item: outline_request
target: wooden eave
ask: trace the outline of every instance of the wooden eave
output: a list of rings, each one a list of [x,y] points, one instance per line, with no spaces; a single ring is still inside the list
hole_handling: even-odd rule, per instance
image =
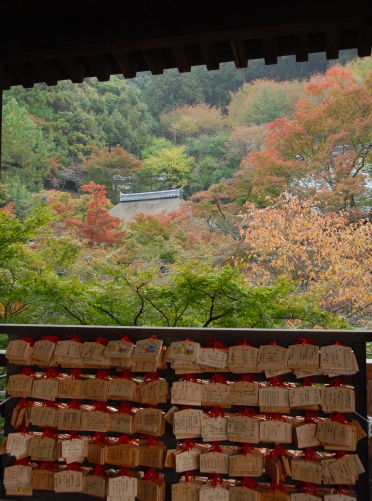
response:
[[[39,81],[53,86],[60,80],[69,79],[74,82],[82,82],[85,77],[96,77],[101,81],[107,81],[112,74],[121,74],[130,79],[141,71],[150,71],[154,74],[161,74],[167,68],[177,68],[181,72],[189,72],[193,66],[206,65],[209,70],[218,69],[220,63],[234,61],[237,68],[246,67],[249,60],[264,58],[266,64],[275,64],[279,56],[294,55],[297,61],[306,61],[310,53],[325,52],[328,59],[337,58],[341,49],[357,49],[359,57],[370,56],[372,41],[372,2],[368,0],[356,0],[351,3],[345,0],[290,0],[258,2],[238,0],[233,1],[219,0],[172,0],[1,0],[0,5],[0,87],[7,89],[14,85],[32,86]]]

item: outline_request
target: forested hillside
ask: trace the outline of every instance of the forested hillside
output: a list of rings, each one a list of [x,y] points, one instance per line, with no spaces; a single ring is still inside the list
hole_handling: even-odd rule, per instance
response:
[[[115,77],[104,83],[92,78],[79,85],[61,81],[56,87],[14,88],[4,93],[2,177],[0,187],[0,322],[36,323],[243,327],[315,327],[338,328],[370,326],[372,298],[371,260],[372,72],[371,58],[349,61],[351,53],[336,65],[330,66],[321,55],[314,55],[308,63],[294,64],[292,58],[283,58],[277,66],[265,67],[261,61],[253,61],[246,70],[237,70],[230,63],[211,73],[201,66],[184,75],[172,70],[159,77],[143,74],[132,80]],[[124,228],[121,220],[109,214],[108,209],[119,200],[119,191],[133,192],[177,188],[183,186],[186,202],[180,211],[160,216],[140,215]]]

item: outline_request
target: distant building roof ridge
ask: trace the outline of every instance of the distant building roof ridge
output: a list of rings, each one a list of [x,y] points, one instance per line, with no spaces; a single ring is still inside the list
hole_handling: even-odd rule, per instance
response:
[[[120,192],[120,202],[125,202],[145,200],[161,199],[168,198],[181,198],[183,193],[183,188],[178,188],[180,189],[175,189],[159,191],[151,192],[133,193],[125,194]]]

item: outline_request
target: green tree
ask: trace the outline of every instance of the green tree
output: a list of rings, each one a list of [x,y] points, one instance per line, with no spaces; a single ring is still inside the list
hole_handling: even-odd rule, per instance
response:
[[[33,196],[28,189],[27,186],[20,176],[14,175],[9,175],[5,174],[4,179],[6,182],[5,186],[7,194],[4,201],[7,203],[12,202],[13,206],[13,211],[16,216],[22,219],[29,214],[30,209],[34,205],[34,201]]]
[[[81,182],[88,182],[92,181],[105,186],[109,198],[112,203],[117,203],[119,198],[120,187],[124,187],[134,192],[141,191],[142,181],[142,173],[144,169],[144,164],[118,145],[116,147],[92,148],[92,153],[88,159],[83,162],[82,169],[84,174]]]
[[[258,125],[270,122],[278,118],[285,116],[290,116],[294,110],[295,105],[302,96],[303,91],[302,84],[296,81],[288,82],[278,82],[262,79],[243,85],[241,89],[233,96],[228,108],[228,112],[229,120],[232,125]]]
[[[162,149],[170,148],[173,146],[172,142],[167,139],[163,137],[157,137],[153,136],[145,148],[142,150],[141,155],[141,159],[144,160],[151,156],[152,156]]]
[[[6,173],[8,178],[15,176],[22,176],[27,187],[32,192],[38,191],[43,187],[43,183],[51,168],[50,162],[48,158],[51,154],[50,145],[44,140],[41,128],[33,121],[25,108],[19,106],[16,100],[12,99],[9,103],[4,106],[3,114],[2,153],[2,168]]]
[[[205,104],[190,105],[185,105],[168,112],[161,115],[160,120],[169,136],[175,145],[184,143],[186,138],[189,137],[214,134],[224,128],[224,118],[219,109]]]
[[[148,179],[152,190],[170,189],[175,188],[185,187],[189,184],[192,173],[195,167],[195,163],[194,159],[186,154],[184,147],[174,147],[159,150],[152,156],[148,157],[145,161],[145,174]]]
[[[25,270],[25,255],[30,245],[27,241],[36,235],[38,229],[44,226],[50,218],[49,211],[43,206],[34,207],[29,216],[22,221],[15,217],[13,210],[13,204],[9,204],[0,210],[0,318],[2,322],[16,322],[18,316],[24,315],[30,304],[26,297],[25,291],[29,288],[24,282]]]

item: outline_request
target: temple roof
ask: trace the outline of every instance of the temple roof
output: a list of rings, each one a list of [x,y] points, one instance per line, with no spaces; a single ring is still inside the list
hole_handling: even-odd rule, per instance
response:
[[[131,222],[138,213],[157,215],[177,210],[181,207],[183,201],[182,196],[182,188],[178,189],[168,190],[153,192],[149,192],[125,194],[120,193],[120,202],[109,211],[111,215],[118,216],[126,222]]]
[[[167,190],[152,192],[132,193],[126,194],[120,193],[120,202],[130,202],[137,201],[150,200],[170,198],[182,198],[183,190],[182,188],[178,189]]]

